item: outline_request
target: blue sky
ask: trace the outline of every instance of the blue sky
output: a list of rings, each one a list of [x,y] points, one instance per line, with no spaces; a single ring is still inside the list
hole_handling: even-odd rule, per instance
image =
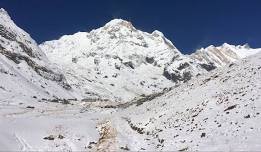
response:
[[[172,41],[179,50],[184,53],[192,53],[196,48],[205,47],[209,45],[220,45],[225,42],[232,44],[241,44],[248,43],[253,47],[261,47],[261,0],[0,0],[0,6],[7,10],[13,19],[18,25],[29,33],[39,43],[48,40],[56,39],[65,34],[72,34],[78,31],[89,31],[94,28],[102,26],[107,22],[114,18],[120,18],[131,21],[136,28],[147,32],[151,32],[156,29],[164,33],[165,36]]]

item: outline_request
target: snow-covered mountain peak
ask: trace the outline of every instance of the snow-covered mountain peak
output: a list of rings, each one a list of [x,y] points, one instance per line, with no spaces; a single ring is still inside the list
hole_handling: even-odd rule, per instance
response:
[[[61,65],[61,69],[67,73],[67,76],[72,85],[77,86],[83,96],[87,97],[91,94],[100,97],[112,98],[116,97],[121,100],[129,100],[137,96],[144,94],[149,94],[163,89],[171,85],[163,74],[164,67],[174,60],[179,59],[181,60],[182,55],[179,51],[161,32],[157,31],[150,33],[144,32],[137,29],[129,22],[121,19],[114,19],[103,26],[90,32],[79,32],[72,35],[63,36],[57,40],[45,42],[39,46],[45,51],[45,52],[50,60],[56,64]],[[71,76],[73,72],[75,76]],[[88,79],[88,82],[83,79]]]
[[[196,51],[207,51],[213,49],[253,49],[251,48],[250,47],[248,43],[247,43],[243,45],[234,45],[226,43],[221,44],[223,45],[217,46],[211,45],[205,48],[202,48]]]
[[[129,21],[121,19],[114,19],[105,24],[105,26],[101,28],[109,29],[107,28],[125,28],[131,30],[133,32],[139,30],[134,26],[133,25],[130,21]],[[155,30],[150,34],[151,33],[142,32],[150,35],[151,35],[155,37],[165,37],[163,33],[157,30]],[[138,31],[141,32],[143,31]]]
[[[0,8],[0,13],[7,13],[5,9],[4,8]]]
[[[11,20],[11,18],[8,13],[4,8],[0,8],[0,16],[1,20]]]
[[[156,39],[162,42],[164,42],[168,41],[167,43],[171,44],[174,47],[172,43],[165,37],[163,33],[157,30],[156,30],[151,33],[144,32],[137,29],[131,22],[121,19],[114,19],[112,20],[104,25],[104,26],[97,30],[105,31],[110,34],[116,36],[115,34],[120,32],[121,36],[117,38],[123,39],[125,35],[125,39],[127,37],[131,37],[131,38],[135,37],[138,39],[142,40],[144,36],[145,35],[153,39]],[[98,32],[95,30],[94,30],[94,31]]]
[[[10,17],[5,9],[1,8],[0,9],[0,15],[3,16],[4,14],[5,17],[9,17],[10,19]]]
[[[79,48],[81,46],[82,49],[74,49],[74,51],[80,50],[85,52],[89,49],[84,49],[84,47],[90,48],[90,46],[97,47],[96,52],[104,53],[106,54],[126,54],[126,51],[122,53],[122,51],[127,49],[111,49],[114,48],[122,47],[126,48],[126,46],[133,47],[141,47],[145,50],[156,51],[158,49],[148,49],[154,47],[161,47],[161,49],[165,49],[172,50],[177,54],[181,54],[177,49],[172,43],[172,42],[165,37],[162,33],[156,30],[151,33],[144,32],[137,29],[130,22],[120,19],[113,19],[102,27],[93,30],[89,32],[80,32],[70,35],[63,35],[60,39],[51,41],[43,42],[40,46],[45,48],[46,47],[54,48],[63,47],[69,48],[71,47],[75,48],[75,47]],[[150,52],[146,52],[140,51],[136,49],[133,49],[132,52],[129,51],[130,54],[142,53],[151,54]],[[53,49],[43,49],[48,51]]]
[[[141,31],[133,26],[131,22],[125,20],[119,19],[113,19],[102,27],[91,31],[89,37],[95,38],[91,40],[95,42],[97,42],[94,40],[101,39],[103,42],[106,38],[107,40],[105,41],[111,41],[108,43],[132,43],[132,45],[137,45],[145,47],[150,47],[147,45],[159,45],[163,44],[171,49],[176,49],[172,42],[167,39],[164,35],[164,34],[159,31],[155,30],[154,32],[150,33],[145,32]]]
[[[252,49],[248,44],[242,45],[231,45],[227,43],[224,43],[224,44],[220,46],[216,46],[212,45],[205,48],[202,48],[196,51],[195,53],[191,54],[191,58],[195,59],[201,63],[205,64],[208,63],[212,63],[214,66],[219,67],[223,66],[227,64],[246,57],[257,53],[261,51],[261,49]]]
[[[113,19],[104,25],[104,26],[97,29],[93,30],[90,32],[90,36],[95,36],[101,38],[105,38],[109,40],[118,41],[126,40],[130,40],[136,37],[141,37],[139,32],[138,31],[132,24],[133,23],[120,19]]]
[[[44,43],[40,45],[46,53],[55,51],[60,50],[64,52],[56,55],[66,55],[70,54],[73,56],[81,56],[84,54],[94,51],[96,55],[100,55],[105,56],[105,55],[114,56],[118,56],[121,58],[128,60],[133,55],[137,56],[150,57],[155,56],[153,57],[159,58],[160,61],[157,62],[158,65],[162,65],[170,62],[173,56],[181,55],[177,48],[159,31],[155,31],[152,33],[143,32],[135,28],[130,22],[120,19],[114,19],[106,24],[102,27],[91,31],[92,32],[79,32],[72,35],[66,35],[57,40],[44,42]],[[168,59],[163,61],[163,56]],[[163,52],[159,51],[162,50]]]
[[[157,30],[155,30],[152,32],[152,36],[157,37],[165,37],[163,33]]]
[[[132,30],[136,30],[136,29],[132,24],[131,22],[121,19],[114,19],[112,20],[107,23],[106,23],[104,27],[108,28],[111,27],[124,27],[128,28]]]
[[[72,35],[66,35],[57,40],[47,41],[40,45],[51,61],[61,66],[61,69],[66,72],[71,85],[75,86],[83,96],[87,98],[91,97],[106,98],[113,100],[122,100],[126,101],[143,94],[153,93],[180,82],[186,82],[195,76],[222,66],[249,55],[250,54],[240,50],[254,51],[243,47],[238,47],[226,44],[219,47],[211,46],[202,49],[191,55],[184,55],[160,32],[156,30],[152,33],[144,32],[134,27],[130,22],[120,19],[114,19],[106,24],[102,27],[93,30],[89,32],[79,32]],[[168,82],[168,79],[175,83]]]

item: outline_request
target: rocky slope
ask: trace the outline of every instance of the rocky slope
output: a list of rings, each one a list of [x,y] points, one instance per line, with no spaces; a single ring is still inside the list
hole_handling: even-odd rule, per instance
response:
[[[14,24],[10,17],[4,9],[0,9],[0,78],[0,94],[1,92],[0,100],[10,101],[25,98],[32,100],[31,97],[38,98],[54,98],[55,96],[59,96],[63,98],[67,98],[71,97],[64,92],[67,92],[71,89],[70,85],[66,81],[64,76],[57,68],[52,65],[45,55],[41,50],[33,39],[25,32]]]

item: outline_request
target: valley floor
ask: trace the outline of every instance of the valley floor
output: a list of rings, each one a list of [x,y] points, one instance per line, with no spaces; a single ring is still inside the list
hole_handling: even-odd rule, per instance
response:
[[[98,122],[110,115],[111,114],[106,112],[98,113],[99,112],[94,113],[90,111],[85,111],[81,106],[69,105],[65,105],[54,103],[41,103],[33,104],[25,104],[9,105],[5,104],[1,104],[0,135],[0,150],[7,150],[18,151],[22,150],[29,151],[41,150],[45,151],[56,150],[74,150],[72,151],[87,150],[90,143],[95,142],[99,139],[99,134],[96,128]]]

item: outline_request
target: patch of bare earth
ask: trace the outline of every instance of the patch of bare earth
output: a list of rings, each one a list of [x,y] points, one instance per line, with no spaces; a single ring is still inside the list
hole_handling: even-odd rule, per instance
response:
[[[117,133],[115,128],[112,127],[112,125],[111,121],[105,121],[97,126],[100,136],[100,137],[96,145],[96,151],[115,151],[116,149],[116,137]]]

